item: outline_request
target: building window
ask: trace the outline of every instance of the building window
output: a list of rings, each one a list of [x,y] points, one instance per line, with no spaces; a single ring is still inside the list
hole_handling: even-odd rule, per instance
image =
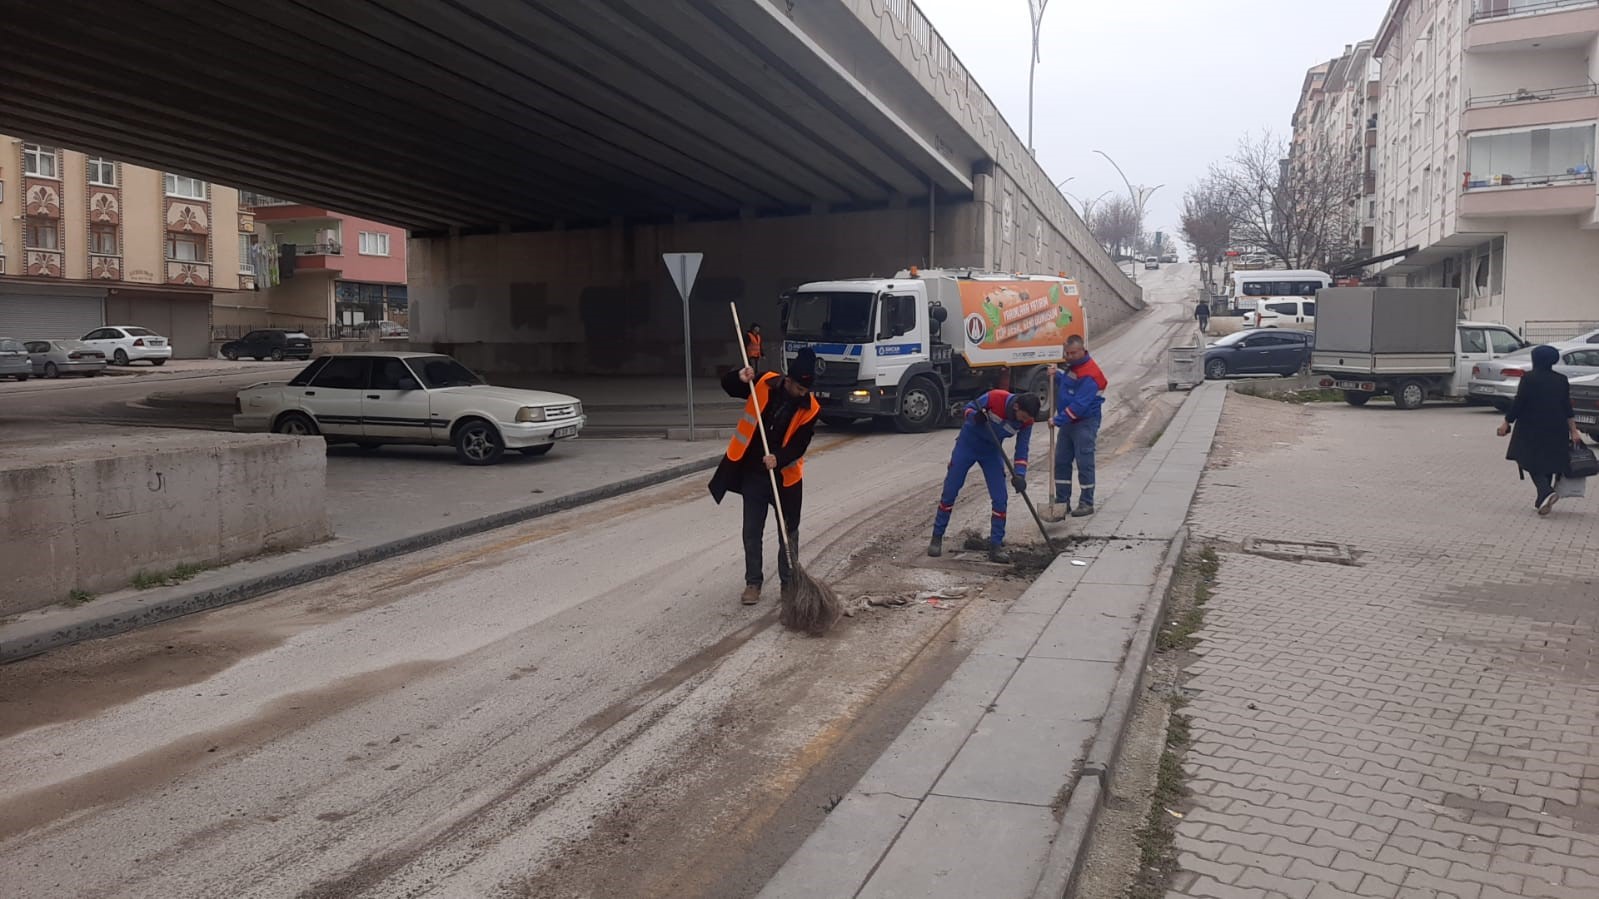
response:
[[[201,235],[172,233],[168,235],[166,256],[168,260],[184,262],[204,262],[207,257],[206,238]]]
[[[60,249],[58,226],[55,220],[43,218],[32,218],[27,221],[25,229],[25,247],[42,250],[56,250]]]
[[[113,161],[100,157],[91,157],[86,160],[88,180],[91,184],[102,186],[116,187],[116,167]]]
[[[202,180],[166,172],[165,176],[165,193],[169,196],[190,199],[204,200],[208,197],[207,183]]]
[[[361,231],[359,235],[359,247],[358,251],[360,255],[379,256],[390,256],[390,235],[383,233]]]
[[[50,178],[59,178],[58,156],[56,148],[35,144],[24,144],[24,173],[31,176]]]
[[[108,224],[95,224],[90,227],[90,253],[100,255],[115,255],[119,254],[117,226]]]
[[[253,235],[242,233],[239,236],[239,268],[241,273],[248,274],[254,274],[253,259]]]
[[[1475,135],[1468,139],[1470,188],[1528,183],[1540,184],[1561,181],[1593,181],[1595,171],[1595,130],[1593,125],[1579,125]]]

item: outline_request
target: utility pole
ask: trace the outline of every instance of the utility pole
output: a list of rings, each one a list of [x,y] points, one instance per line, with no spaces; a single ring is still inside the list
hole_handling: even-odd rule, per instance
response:
[[[1095,149],[1093,152],[1104,157],[1116,170],[1123,180],[1134,207],[1136,218],[1136,229],[1141,235],[1145,207],[1149,198],[1164,185],[1158,185],[1152,188],[1141,186],[1135,189],[1118,164],[1104,151]],[[1136,258],[1132,267],[1131,279],[1136,283],[1138,266]]]
[[[1049,0],[1028,0],[1032,30],[1032,54],[1030,62],[1029,78],[1027,146],[1030,155],[1036,155],[1034,145],[1034,103],[1036,68],[1040,60],[1041,23]]]

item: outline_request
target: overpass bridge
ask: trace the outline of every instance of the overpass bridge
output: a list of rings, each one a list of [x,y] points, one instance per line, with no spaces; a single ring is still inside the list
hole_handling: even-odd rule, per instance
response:
[[[737,355],[724,304],[737,299],[752,319],[773,321],[778,293],[805,280],[889,272],[912,264],[1068,272],[1084,284],[1092,324],[1104,328],[1142,307],[1139,290],[1112,263],[988,98],[911,0],[281,0],[0,1],[0,130],[385,221],[411,229],[412,335],[487,371],[678,372],[682,356],[681,307],[659,258],[663,251],[706,253],[695,300],[695,354],[713,368]]]

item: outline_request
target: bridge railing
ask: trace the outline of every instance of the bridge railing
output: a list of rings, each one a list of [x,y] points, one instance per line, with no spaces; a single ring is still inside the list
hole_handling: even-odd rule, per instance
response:
[[[913,0],[886,0],[886,10],[904,24],[912,40],[933,60],[935,67],[952,79],[960,91],[965,92],[969,85],[969,74],[953,51],[944,41]]]

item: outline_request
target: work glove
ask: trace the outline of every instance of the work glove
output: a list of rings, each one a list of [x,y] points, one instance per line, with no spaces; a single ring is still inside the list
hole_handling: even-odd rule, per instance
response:
[[[1025,493],[1026,487],[1025,476],[1017,474],[1012,476],[1011,484],[1018,495]]]

